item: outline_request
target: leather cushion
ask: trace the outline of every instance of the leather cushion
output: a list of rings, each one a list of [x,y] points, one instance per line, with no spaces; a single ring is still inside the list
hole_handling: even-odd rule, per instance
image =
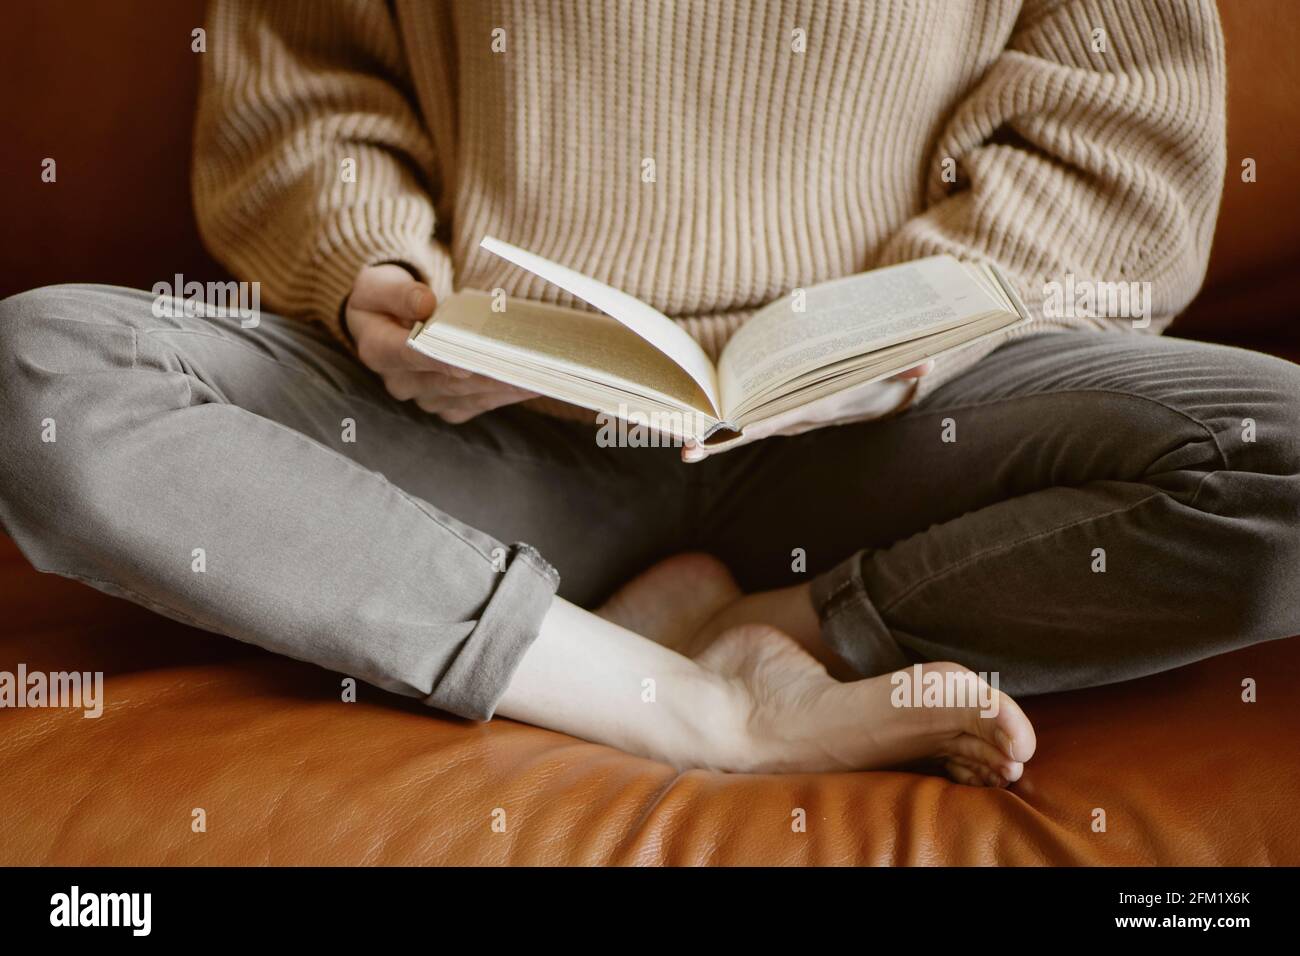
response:
[[[969,788],[914,773],[753,776],[687,772],[507,720],[473,725],[361,685],[358,703],[342,703],[338,676],[180,625],[70,581],[33,571],[7,539],[0,539],[0,601],[7,619],[0,645],[0,669],[105,669],[105,713],[99,720],[60,710],[0,710],[0,864],[1011,864],[1300,864],[1300,828],[1293,810],[1300,774],[1294,751],[1300,736],[1300,640],[1273,642],[1142,681],[1026,701],[1041,744],[1022,781],[1007,792]],[[1244,677],[1258,680],[1259,702],[1240,701]],[[207,833],[191,832],[191,812],[206,811]],[[1094,808],[1106,811],[1107,832],[1092,832]],[[794,809],[806,810],[807,831],[793,832]],[[497,808],[505,810],[505,833],[492,829]]]

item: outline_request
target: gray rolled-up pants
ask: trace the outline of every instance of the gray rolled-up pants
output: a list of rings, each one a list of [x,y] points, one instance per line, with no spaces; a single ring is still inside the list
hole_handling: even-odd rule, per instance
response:
[[[1002,689],[1023,694],[1084,687],[1148,674],[1263,640],[1300,634],[1300,366],[1230,347],[1126,334],[1050,333],[1011,342],[898,417],[762,441],[692,466],[680,462],[677,448],[601,448],[595,427],[512,406],[455,427],[387,396],[380,381],[318,328],[264,314],[253,329],[232,318],[154,316],[152,294],[99,286],[61,286],[32,291],[0,302],[0,522],[38,569],[72,577],[191,624],[351,675],[468,718],[489,718],[556,593],[589,607],[657,559],[686,550],[707,550],[726,562],[747,590],[811,581],[825,640],[863,676],[921,660],[951,660],[1000,675]]]

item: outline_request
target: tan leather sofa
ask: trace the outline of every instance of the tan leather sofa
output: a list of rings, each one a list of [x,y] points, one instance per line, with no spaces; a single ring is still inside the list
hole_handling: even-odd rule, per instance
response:
[[[7,539],[0,538],[0,670],[104,670],[109,707],[97,721],[70,710],[0,709],[0,864],[551,864],[1043,864],[1300,864],[1300,640],[1278,641],[1131,684],[1028,700],[1041,745],[1023,780],[1006,792],[971,789],[913,773],[882,773],[778,777],[686,772],[505,720],[475,726],[363,686],[358,703],[341,703],[338,676],[181,626],[70,581],[35,573]],[[0,295],[63,280],[145,285],[178,270],[195,279],[220,275],[198,244],[188,203],[186,170],[195,67],[188,32],[202,21],[198,1],[131,0],[105,5],[51,0],[10,9],[0,48],[0,89],[7,115],[3,186],[6,226],[0,241]],[[1223,0],[1231,83],[1228,182],[1209,284],[1178,333],[1243,343],[1300,359],[1296,321],[1300,230],[1300,6],[1289,0]],[[36,172],[45,155],[59,159],[58,185],[41,184]],[[1243,157],[1256,159],[1258,182],[1240,182]],[[1258,702],[1240,699],[1245,678],[1258,682]],[[790,826],[798,809],[806,811],[806,833]],[[206,833],[191,827],[197,807],[206,815]],[[1097,809],[1106,811],[1106,832],[1093,831]]]

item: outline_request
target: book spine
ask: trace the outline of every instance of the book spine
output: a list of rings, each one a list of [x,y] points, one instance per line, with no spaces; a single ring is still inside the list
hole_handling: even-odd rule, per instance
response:
[[[1011,301],[1024,322],[1032,321],[1032,317],[1015,287],[996,263],[989,262],[990,268],[1006,295]]]

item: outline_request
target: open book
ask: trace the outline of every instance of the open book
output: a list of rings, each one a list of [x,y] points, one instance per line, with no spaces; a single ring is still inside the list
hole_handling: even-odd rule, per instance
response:
[[[598,313],[466,289],[440,302],[433,316],[413,329],[407,344],[423,353],[447,363],[548,396],[720,448],[738,441],[747,427],[844,390],[882,379],[1027,321],[1029,314],[996,266],[936,256],[826,282],[792,293],[761,308],[732,336],[715,365],[695,340],[674,321],[633,296],[490,236],[482,247],[563,289],[597,309]]]

